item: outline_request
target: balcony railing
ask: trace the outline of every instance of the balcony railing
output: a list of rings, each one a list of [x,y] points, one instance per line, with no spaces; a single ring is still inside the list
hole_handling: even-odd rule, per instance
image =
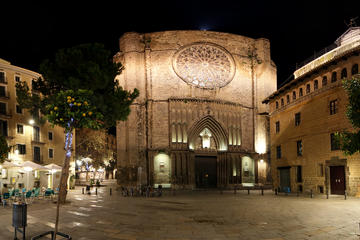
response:
[[[6,91],[2,93],[0,93],[0,98],[3,99],[9,99],[10,97],[10,91]]]
[[[43,164],[44,163],[43,159],[43,155],[38,156],[34,155],[33,156],[33,162],[40,164]]]
[[[7,78],[5,77],[0,77],[0,83],[5,84],[9,83],[7,82]]]
[[[11,118],[12,117],[12,113],[11,110],[0,110],[0,116],[6,118]]]

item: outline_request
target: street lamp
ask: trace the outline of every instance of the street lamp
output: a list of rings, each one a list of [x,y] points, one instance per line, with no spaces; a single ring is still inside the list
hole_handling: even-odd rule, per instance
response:
[[[30,125],[32,125],[36,122],[32,119],[30,119],[29,122]]]

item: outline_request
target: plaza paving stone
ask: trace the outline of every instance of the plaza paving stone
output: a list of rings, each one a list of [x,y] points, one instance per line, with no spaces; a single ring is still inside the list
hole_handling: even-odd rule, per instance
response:
[[[327,200],[323,195],[312,198],[308,196],[282,195],[275,195],[270,191],[266,191],[264,196],[254,191],[249,195],[245,192],[238,191],[235,196],[232,191],[226,191],[222,194],[217,191],[178,191],[175,196],[169,192],[165,192],[165,196],[158,198],[122,197],[120,193],[114,190],[111,197],[107,186],[98,190],[98,195],[82,195],[80,187],[69,192],[69,203],[61,207],[60,226],[60,231],[69,234],[76,240],[103,239],[116,240],[120,239],[129,240],[156,240],[160,239],[173,240],[227,239],[231,240],[248,239],[284,240],[321,239],[331,240],[346,239],[360,239],[356,234],[359,234],[360,210],[360,199],[352,198],[345,199],[340,196],[332,196]],[[52,229],[54,226],[56,205],[49,200],[38,199],[28,206],[28,215],[27,238]],[[12,210],[10,206],[0,207],[0,240],[13,239]]]

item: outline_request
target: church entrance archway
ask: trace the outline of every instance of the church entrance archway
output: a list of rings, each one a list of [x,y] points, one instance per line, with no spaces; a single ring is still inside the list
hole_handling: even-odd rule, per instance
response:
[[[195,155],[195,177],[196,187],[201,188],[215,188],[217,185],[217,157],[215,156],[201,156],[197,155],[196,157]]]

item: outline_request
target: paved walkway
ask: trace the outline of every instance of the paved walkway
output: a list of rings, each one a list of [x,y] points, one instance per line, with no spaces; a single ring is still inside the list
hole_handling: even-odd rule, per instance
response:
[[[343,197],[337,197],[331,196],[328,200],[323,197],[310,198],[306,196],[288,196],[280,195],[276,196],[270,191],[265,191],[265,196],[252,192],[249,196],[245,190],[235,195],[229,191],[221,195],[218,191],[205,191],[177,192],[176,197],[169,193],[161,198],[140,198],[122,197],[119,192],[113,191],[113,195],[109,197],[109,188],[100,188],[97,195],[81,195],[81,188],[77,189],[70,191],[69,197],[70,203],[61,208],[60,231],[70,234],[76,240],[94,239],[98,240],[133,239],[155,240],[164,239],[172,240],[199,239],[229,239],[233,240],[262,239],[272,240],[321,239],[360,239],[355,234],[359,233],[360,211],[360,199],[350,198],[345,201]],[[27,232],[29,237],[53,229],[56,205],[49,200],[38,200],[28,207],[28,225]],[[11,227],[12,213],[11,207],[0,208],[0,239],[13,239],[13,228]]]

